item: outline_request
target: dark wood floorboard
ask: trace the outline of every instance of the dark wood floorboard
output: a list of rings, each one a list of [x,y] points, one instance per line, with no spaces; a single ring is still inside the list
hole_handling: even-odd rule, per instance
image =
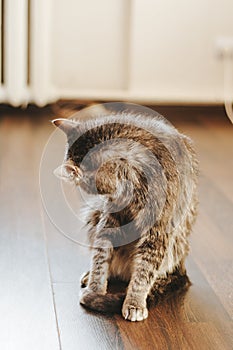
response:
[[[110,316],[105,316],[86,311],[86,310],[79,306],[79,283],[54,283],[54,290],[61,337],[61,341],[62,349],[67,349],[71,350],[82,349],[82,348],[90,350],[94,349],[101,350],[124,349],[124,346],[120,331],[114,317]]]
[[[178,129],[193,137],[200,161],[201,172],[199,189],[200,195],[200,212],[191,239],[191,251],[187,263],[187,268],[192,284],[188,291],[177,293],[163,300],[157,305],[151,308],[148,320],[137,323],[126,322],[120,315],[108,316],[100,315],[84,310],[78,303],[80,274],[89,268],[89,250],[68,239],[53,225],[44,210],[41,218],[41,205],[39,199],[38,173],[42,151],[54,128],[47,121],[52,118],[48,111],[37,113],[27,112],[19,114],[3,112],[0,121],[0,213],[1,217],[0,238],[1,243],[0,266],[2,285],[0,289],[1,324],[0,349],[60,349],[68,350],[77,349],[198,349],[233,349],[233,341],[233,214],[233,128],[220,109],[188,108],[170,108],[160,107],[158,110],[167,116]],[[48,187],[42,189],[50,200],[56,185],[56,179],[52,174],[53,168],[62,156],[64,138],[60,137],[58,148],[53,144],[51,149],[57,154],[48,154]],[[58,202],[54,204],[55,211],[59,216],[59,225],[63,225],[66,217]],[[85,239],[85,233],[80,222],[77,228],[77,238],[73,232],[72,238]],[[72,224],[66,223],[72,233]]]
[[[54,310],[53,301],[42,222],[41,217],[41,206],[38,182],[38,168],[44,141],[37,126],[34,129],[29,119],[15,120],[6,114],[0,121],[0,274],[1,278],[0,295],[0,349],[6,350],[25,349],[59,349],[59,341]]]

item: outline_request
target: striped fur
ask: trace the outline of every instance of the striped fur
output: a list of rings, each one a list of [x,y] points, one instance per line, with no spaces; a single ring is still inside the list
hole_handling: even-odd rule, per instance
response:
[[[153,293],[161,293],[175,281],[176,285],[179,278],[183,281],[186,275],[184,262],[189,250],[188,238],[196,216],[197,200],[196,191],[198,172],[196,156],[190,139],[181,134],[160,115],[147,115],[122,112],[84,121],[55,120],[54,124],[62,129],[67,135],[67,147],[65,162],[62,166],[67,178],[79,185],[88,193],[94,195],[92,210],[88,209],[87,222],[89,226],[89,238],[93,253],[90,271],[81,281],[86,287],[80,298],[80,303],[88,308],[103,312],[111,312],[121,307],[123,318],[133,321],[140,321],[148,317],[147,298]],[[127,282],[128,286],[126,296],[107,294],[108,279],[116,277]]]

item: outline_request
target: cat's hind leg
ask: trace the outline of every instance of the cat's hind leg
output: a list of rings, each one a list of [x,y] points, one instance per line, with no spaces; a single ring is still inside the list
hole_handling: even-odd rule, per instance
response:
[[[168,273],[157,277],[153,285],[149,294],[149,299],[152,301],[156,296],[160,296],[168,293],[172,293],[190,286],[191,283],[186,273],[186,270],[184,266],[184,265],[183,261],[179,266],[176,267],[172,273]]]
[[[155,228],[150,230],[147,236],[142,238],[139,242],[136,250],[137,252],[134,257],[132,274],[123,306],[122,311],[123,317],[131,321],[140,321],[148,317],[147,304],[147,299],[152,289],[157,289],[157,294],[162,293],[170,286],[175,286],[175,282],[178,284],[180,280],[181,276],[186,276],[186,271],[183,262],[187,251],[186,240],[182,241],[184,245],[184,249],[179,248],[178,242],[176,242],[176,249],[172,249],[172,257],[170,257],[170,252],[171,238],[168,234],[160,232]],[[169,271],[168,267],[172,268],[172,273],[165,274]]]

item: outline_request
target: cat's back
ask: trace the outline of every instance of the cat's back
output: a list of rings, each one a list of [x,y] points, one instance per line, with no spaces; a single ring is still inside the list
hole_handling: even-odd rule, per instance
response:
[[[123,128],[127,125],[132,127],[136,127],[158,136],[176,136],[180,133],[177,130],[168,120],[158,113],[153,110],[151,114],[147,113],[145,114],[141,113],[127,112],[116,113],[114,112],[107,114],[103,116],[100,115],[94,118],[87,119],[84,124],[84,128],[90,129],[95,128],[101,126],[110,126],[114,124],[118,124],[121,125],[121,129],[118,131],[124,131]]]
[[[163,145],[165,150],[170,154],[177,164],[182,162],[182,160],[189,165],[190,163],[195,163],[195,167],[197,167],[196,157],[193,145],[192,140],[178,131],[168,120],[158,113],[151,110],[151,114],[147,113],[122,112],[120,113],[113,112],[108,114],[87,120],[81,127],[81,131],[83,134],[87,130],[93,130],[93,134],[96,136],[98,134],[99,139],[103,141],[107,139],[132,139],[143,144],[147,147],[152,148],[156,151],[158,144]]]

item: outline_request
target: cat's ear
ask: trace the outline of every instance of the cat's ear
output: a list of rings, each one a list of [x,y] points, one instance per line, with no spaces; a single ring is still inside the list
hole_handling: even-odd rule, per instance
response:
[[[54,175],[60,179],[67,181],[73,181],[76,177],[77,179],[81,177],[81,171],[78,167],[67,162],[64,163],[54,170]]]
[[[55,126],[59,128],[64,132],[67,134],[71,132],[73,129],[77,127],[78,123],[72,120],[60,118],[59,118],[51,121]]]

